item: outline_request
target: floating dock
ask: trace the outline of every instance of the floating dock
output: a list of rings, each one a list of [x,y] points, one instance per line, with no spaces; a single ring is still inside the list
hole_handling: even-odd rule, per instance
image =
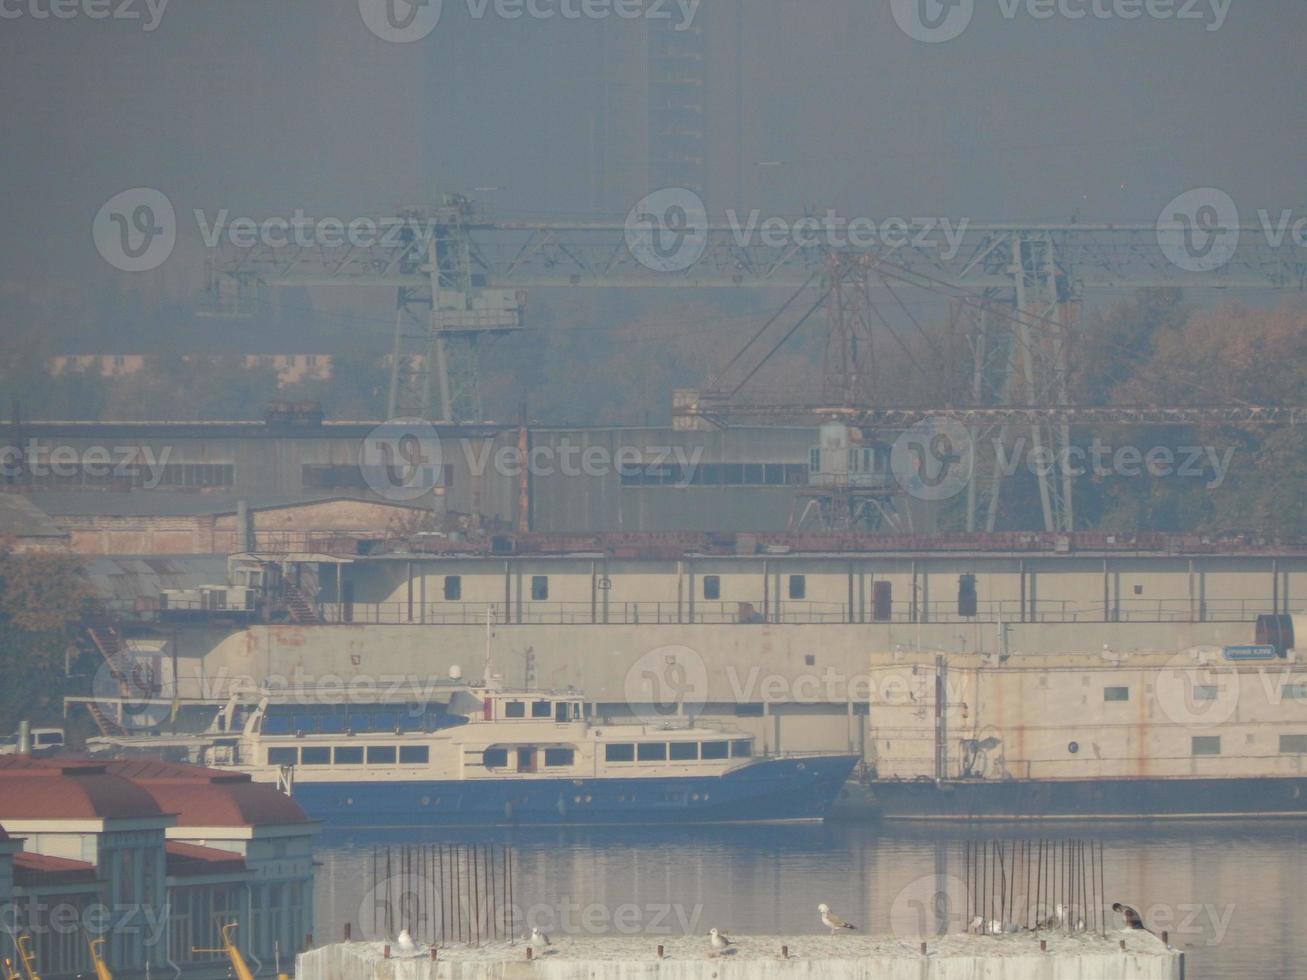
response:
[[[979,976],[989,980],[1184,980],[1184,954],[1144,931],[1115,931],[1104,936],[1050,932],[997,936],[953,935],[914,940],[893,937],[827,936],[731,936],[736,945],[728,954],[712,955],[708,937],[555,937],[553,945],[541,950],[525,941],[439,948],[433,957],[429,947],[405,958],[375,942],[337,943],[302,953],[297,960],[297,980],[773,980],[973,980]]]

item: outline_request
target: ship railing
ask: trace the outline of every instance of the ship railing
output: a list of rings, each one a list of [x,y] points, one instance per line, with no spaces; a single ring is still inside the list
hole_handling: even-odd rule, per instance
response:
[[[332,624],[484,626],[488,612],[498,623],[532,625],[699,625],[973,623],[1131,623],[1254,622],[1258,616],[1275,612],[1272,599],[1172,597],[1150,599],[1141,597],[1055,599],[1004,599],[962,604],[957,599],[854,603],[807,600],[764,601],[757,597],[743,600],[647,601],[560,601],[526,600],[511,602],[434,601],[326,602],[318,604],[324,622]]]

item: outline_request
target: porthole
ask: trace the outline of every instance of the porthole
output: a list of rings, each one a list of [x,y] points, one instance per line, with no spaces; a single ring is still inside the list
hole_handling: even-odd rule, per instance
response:
[[[1068,743],[1067,749],[1069,753],[1074,754],[1078,753],[1079,749],[1078,742],[1072,741]]]

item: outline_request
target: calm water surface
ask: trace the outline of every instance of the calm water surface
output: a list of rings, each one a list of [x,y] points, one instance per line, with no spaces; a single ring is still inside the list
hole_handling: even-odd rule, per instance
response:
[[[317,901],[317,936],[339,937],[345,921],[368,932],[373,847],[420,843],[492,843],[513,845],[517,863],[514,903],[549,929],[576,933],[660,935],[705,932],[713,926],[744,935],[813,933],[819,930],[815,905],[823,900],[844,917],[874,933],[891,933],[891,910],[903,908],[903,892],[938,874],[960,874],[961,846],[969,830],[904,825],[795,825],[763,827],[619,828],[452,832],[326,833],[321,840]],[[1189,979],[1307,978],[1307,862],[1303,855],[1307,822],[1261,824],[1057,827],[1057,835],[1104,840],[1106,898],[1134,904],[1158,930],[1169,929],[1172,943],[1186,949]],[[992,827],[983,832],[984,839],[1050,835],[1047,829]]]

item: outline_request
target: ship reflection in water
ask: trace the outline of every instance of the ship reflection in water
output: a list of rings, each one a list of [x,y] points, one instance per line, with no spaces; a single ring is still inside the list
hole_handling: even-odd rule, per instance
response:
[[[962,876],[964,829],[900,825],[793,825],[775,826],[643,827],[465,832],[325,833],[318,852],[317,936],[338,938],[349,921],[356,935],[369,933],[373,848],[422,842],[511,844],[515,855],[514,908],[550,933],[676,935],[718,927],[732,936],[821,933],[816,905],[825,902],[865,932],[889,934],[929,906],[934,874]],[[1118,899],[1139,909],[1149,926],[1168,931],[1172,944],[1186,949],[1188,975],[1213,980],[1243,980],[1250,977],[1307,978],[1303,938],[1307,931],[1307,821],[1240,824],[1080,825],[1048,828],[989,825],[975,839],[1027,839],[1054,832],[1063,837],[1105,841],[1105,891],[1108,904]],[[965,928],[960,910],[952,928]],[[523,922],[514,932],[525,935],[531,926]]]

